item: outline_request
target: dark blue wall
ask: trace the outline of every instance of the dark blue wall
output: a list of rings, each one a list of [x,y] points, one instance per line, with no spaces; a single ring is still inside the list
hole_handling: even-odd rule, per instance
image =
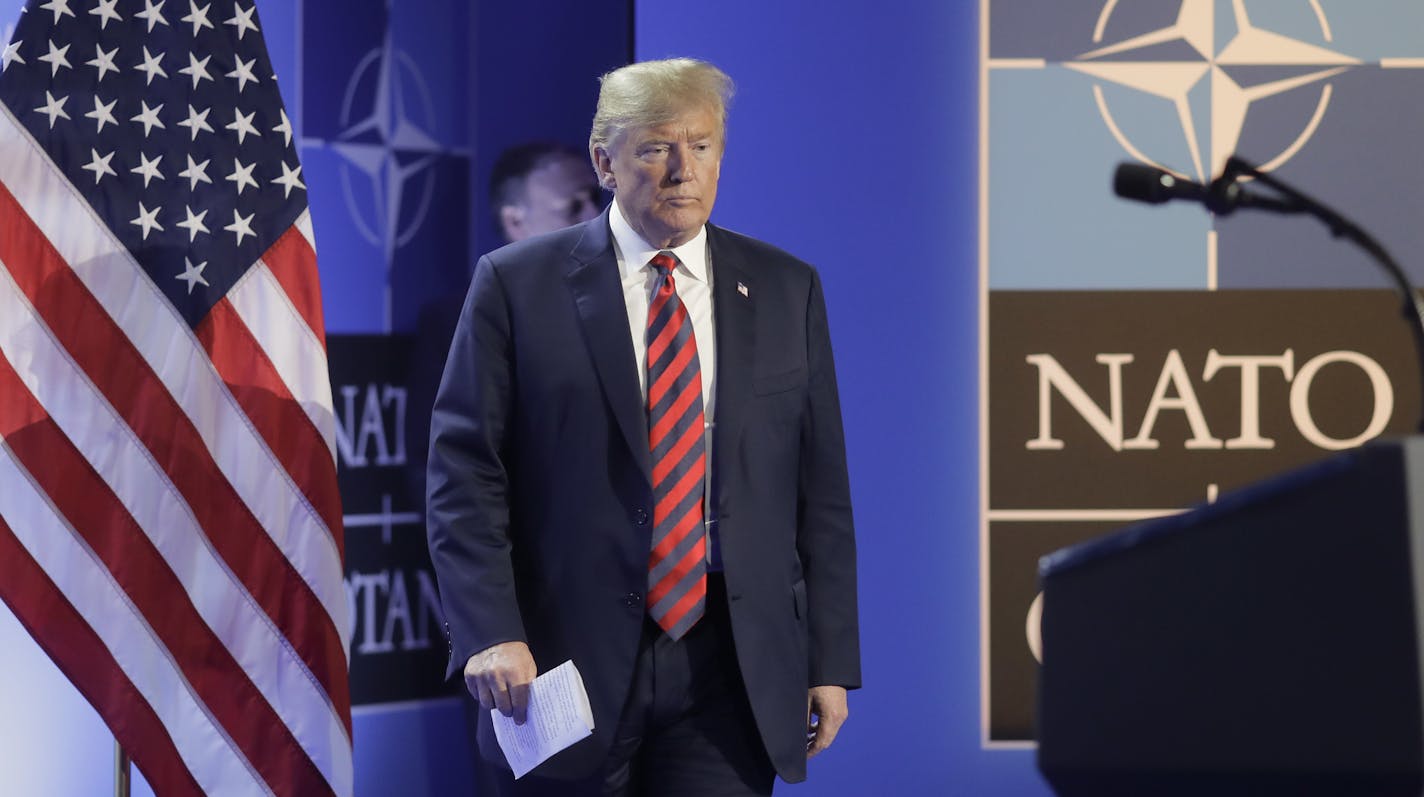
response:
[[[560,0],[520,0],[516,2],[473,2],[474,30],[470,57],[474,81],[474,100],[469,104],[476,155],[472,178],[474,207],[472,254],[479,255],[503,243],[493,222],[485,191],[496,155],[509,146],[533,140],[553,139],[584,150],[596,100],[600,75],[625,63],[630,55],[631,0],[604,0],[595,3]]]

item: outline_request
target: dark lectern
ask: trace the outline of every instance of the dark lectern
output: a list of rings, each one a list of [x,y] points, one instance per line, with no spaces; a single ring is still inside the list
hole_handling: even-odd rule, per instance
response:
[[[1421,731],[1420,592],[1424,577],[1424,437],[1373,444],[1223,497],[1219,502],[1052,554],[1041,561],[1043,658],[1038,706],[1039,767],[1060,797],[1226,795],[1420,795],[1424,779],[1424,735]]]

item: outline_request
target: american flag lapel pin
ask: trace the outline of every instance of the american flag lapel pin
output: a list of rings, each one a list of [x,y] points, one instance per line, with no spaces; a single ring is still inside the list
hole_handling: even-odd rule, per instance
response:
[[[749,291],[745,283],[738,281],[737,284],[737,289],[738,293],[744,297],[749,298]]]

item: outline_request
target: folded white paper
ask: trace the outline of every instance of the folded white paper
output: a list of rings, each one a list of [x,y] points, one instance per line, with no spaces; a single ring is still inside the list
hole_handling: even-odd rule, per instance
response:
[[[556,753],[591,735],[594,725],[590,703],[580,674],[571,660],[536,677],[531,686],[526,723],[517,726],[513,719],[505,716],[497,709],[490,709],[494,730],[500,746],[517,779]]]

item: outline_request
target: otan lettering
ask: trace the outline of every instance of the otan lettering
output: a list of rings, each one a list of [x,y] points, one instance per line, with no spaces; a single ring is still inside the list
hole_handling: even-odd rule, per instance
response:
[[[403,466],[407,460],[405,424],[406,388],[398,385],[370,383],[364,386],[352,384],[341,385],[339,389],[341,400],[338,404],[337,447],[344,465],[349,468]]]
[[[431,629],[443,629],[444,620],[434,579],[429,571],[392,569],[368,573],[352,572],[346,579],[348,607],[352,621],[354,652],[363,655],[389,653],[397,650],[406,651],[426,650],[432,648]],[[436,634],[442,649],[445,643],[442,635]]]

